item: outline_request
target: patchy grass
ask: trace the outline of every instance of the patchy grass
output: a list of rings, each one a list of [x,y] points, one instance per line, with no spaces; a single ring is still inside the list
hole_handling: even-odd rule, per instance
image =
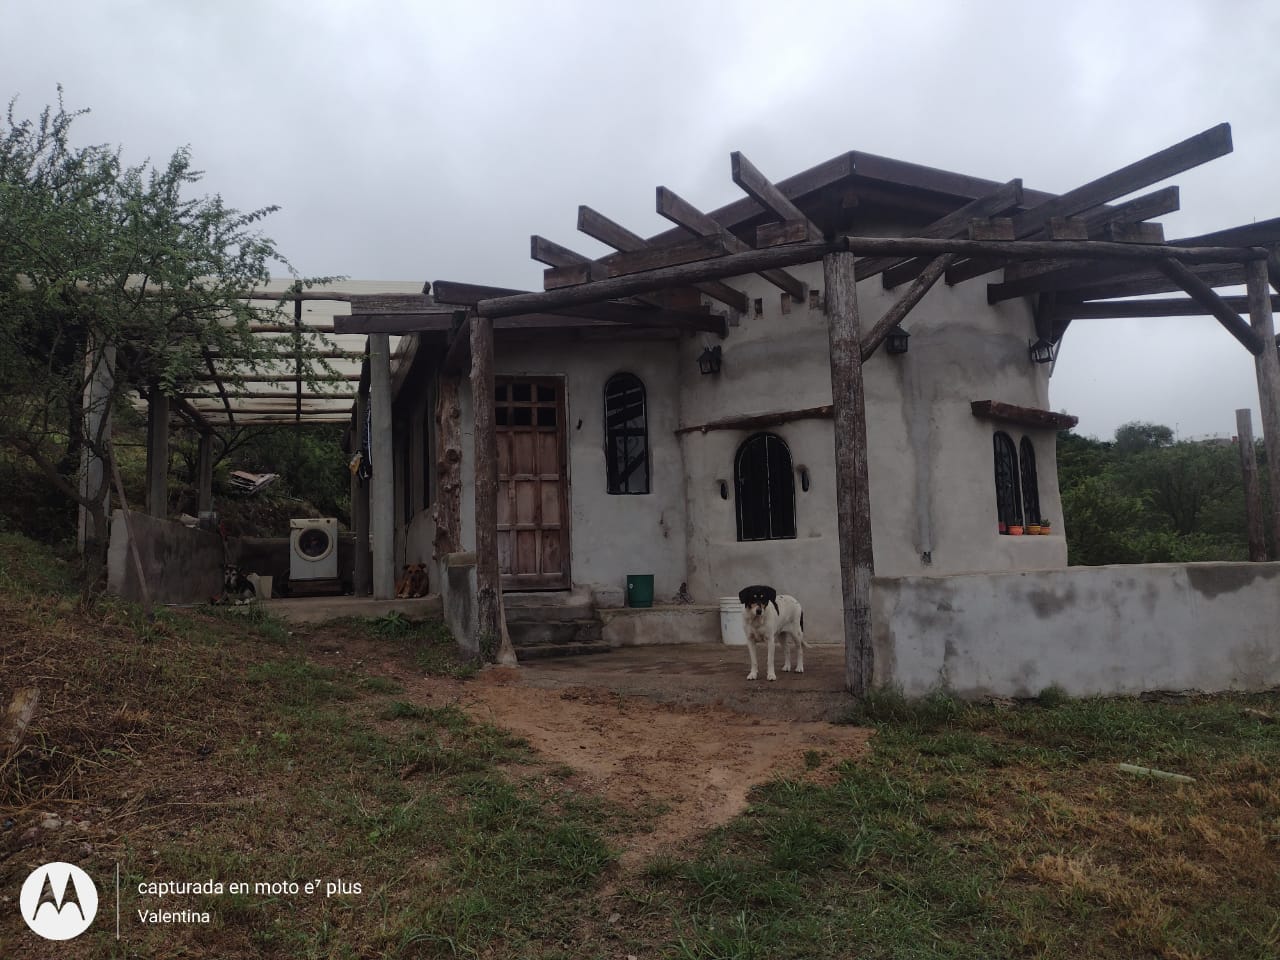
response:
[[[749,812],[716,834],[690,859],[659,858],[643,874],[644,909],[635,913],[641,935],[623,945],[635,953],[668,922],[675,926],[666,955],[682,957],[1063,957],[1262,958],[1280,955],[1280,926],[1274,906],[1280,899],[1280,726],[1267,720],[1280,706],[1278,695],[1202,698],[1164,702],[1067,698],[1057,692],[1020,706],[970,705],[940,694],[914,702],[882,690],[849,713],[851,718],[878,726],[871,759],[843,766],[827,781],[781,779],[754,791]],[[1127,761],[1195,776],[1194,784],[1134,778],[1114,766]]]
[[[872,756],[854,764],[811,750],[798,773],[755,789],[747,812],[694,846],[623,873],[613,857],[619,838],[650,825],[655,812],[607,807],[564,764],[541,764],[523,742],[438,700],[427,703],[367,664],[388,662],[452,685],[473,669],[456,661],[441,628],[394,618],[293,632],[269,618],[207,609],[145,621],[133,607],[108,601],[83,611],[57,558],[14,536],[0,535],[0,699],[28,681],[42,690],[41,708],[20,753],[1,763],[0,887],[9,898],[34,865],[57,858],[79,863],[97,878],[110,911],[115,864],[122,868],[122,942],[103,924],[68,945],[36,944],[13,910],[0,910],[0,955],[88,957],[449,957],[906,958],[1071,957],[1260,960],[1280,955],[1280,878],[1280,695],[1151,700],[1074,700],[1051,688],[1023,705],[970,705],[940,694],[917,702],[883,690],[850,711],[849,720],[876,726]],[[157,897],[137,892],[142,881],[209,879],[250,882],[247,892]],[[210,925],[143,926],[136,909],[208,909]],[[1116,769],[1118,761],[1189,775],[1193,784],[1134,777]],[[325,644],[373,650],[365,661],[309,655]],[[54,831],[37,826],[51,812],[66,823]]]

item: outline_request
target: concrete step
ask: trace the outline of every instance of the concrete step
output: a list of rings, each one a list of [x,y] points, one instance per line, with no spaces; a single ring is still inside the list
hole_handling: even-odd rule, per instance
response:
[[[599,620],[582,618],[555,620],[531,620],[515,619],[509,616],[507,626],[517,652],[524,648],[573,644],[600,642],[602,625]]]
[[[530,646],[516,646],[517,659],[522,662],[542,659],[612,653],[614,648],[601,641],[582,643],[545,644]]]
[[[590,619],[595,617],[595,607],[591,594],[584,592],[532,592],[528,593],[504,593],[503,602],[508,622],[548,622]]]

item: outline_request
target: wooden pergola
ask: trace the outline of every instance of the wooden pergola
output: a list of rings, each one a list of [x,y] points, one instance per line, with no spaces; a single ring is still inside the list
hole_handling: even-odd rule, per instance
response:
[[[1053,350],[1074,319],[1199,314],[1212,316],[1255,357],[1267,459],[1280,463],[1280,370],[1268,283],[1280,290],[1280,220],[1270,220],[1196,237],[1168,240],[1154,218],[1179,209],[1178,188],[1164,187],[1123,202],[1119,200],[1231,151],[1230,128],[1225,123],[1060,195],[1025,190],[1019,180],[1001,184],[853,151],[774,184],[740,153],[731,154],[732,178],[746,196],[706,214],[665,187],[657,187],[656,207],[675,227],[647,240],[586,206],[579,208],[578,228],[617,251],[596,260],[534,235],[531,256],[546,266],[543,291],[520,291],[441,281],[428,284],[421,298],[363,304],[356,297],[351,316],[335,323],[338,331],[371,334],[371,346],[391,334],[417,333],[439,350],[440,497],[436,503],[437,555],[458,550],[460,499],[457,394],[461,372],[469,366],[475,419],[475,495],[479,633],[497,637],[501,632],[493,362],[495,335],[549,331],[581,337],[678,336],[684,331],[725,335],[729,324],[748,310],[747,297],[724,280],[756,273],[798,302],[810,291],[787,267],[822,261],[829,335],[847,688],[863,695],[873,682],[869,605],[873,563],[868,485],[867,437],[861,366],[940,279],[952,286],[1004,273],[986,286],[989,303],[1030,296],[1038,346]],[[863,236],[853,229],[862,213],[882,210],[909,211],[920,224],[906,237]],[[901,289],[895,304],[869,324],[859,316],[856,282],[879,276],[885,289]],[[1271,484],[1272,524],[1280,534],[1280,484]],[[1223,297],[1214,288],[1245,285],[1247,297]],[[1167,293],[1182,294],[1177,299],[1120,299]]]

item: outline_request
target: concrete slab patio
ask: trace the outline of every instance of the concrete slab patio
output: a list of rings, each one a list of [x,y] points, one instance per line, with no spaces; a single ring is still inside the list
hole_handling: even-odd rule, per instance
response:
[[[844,689],[844,648],[837,645],[813,646],[806,651],[805,674],[783,673],[778,659],[778,681],[747,681],[748,655],[745,648],[716,643],[621,647],[607,654],[535,661],[513,668],[521,684],[549,689],[601,689],[627,696],[640,696],[660,702],[688,706],[717,705],[748,715],[794,721],[834,721],[852,704]]]

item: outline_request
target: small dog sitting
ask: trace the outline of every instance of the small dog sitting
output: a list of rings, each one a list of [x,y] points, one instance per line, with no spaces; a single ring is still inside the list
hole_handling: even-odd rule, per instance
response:
[[[428,575],[426,565],[422,563],[413,563],[405,566],[401,578],[397,584],[396,597],[401,599],[408,598],[416,598],[426,596],[428,592]]]
[[[240,567],[234,564],[225,564],[224,569],[224,590],[220,597],[214,599],[213,603],[246,604],[257,598],[259,577],[256,573],[245,574]]]
[[[753,585],[740,590],[739,599],[744,606],[743,616],[750,661],[748,680],[756,680],[758,676],[756,642],[761,641],[767,642],[767,680],[775,682],[775,643],[779,637],[783,637],[785,654],[783,672],[791,672],[791,645],[794,641],[796,649],[796,673],[804,673],[804,658],[803,613],[800,603],[792,596],[779,594],[771,586]]]

